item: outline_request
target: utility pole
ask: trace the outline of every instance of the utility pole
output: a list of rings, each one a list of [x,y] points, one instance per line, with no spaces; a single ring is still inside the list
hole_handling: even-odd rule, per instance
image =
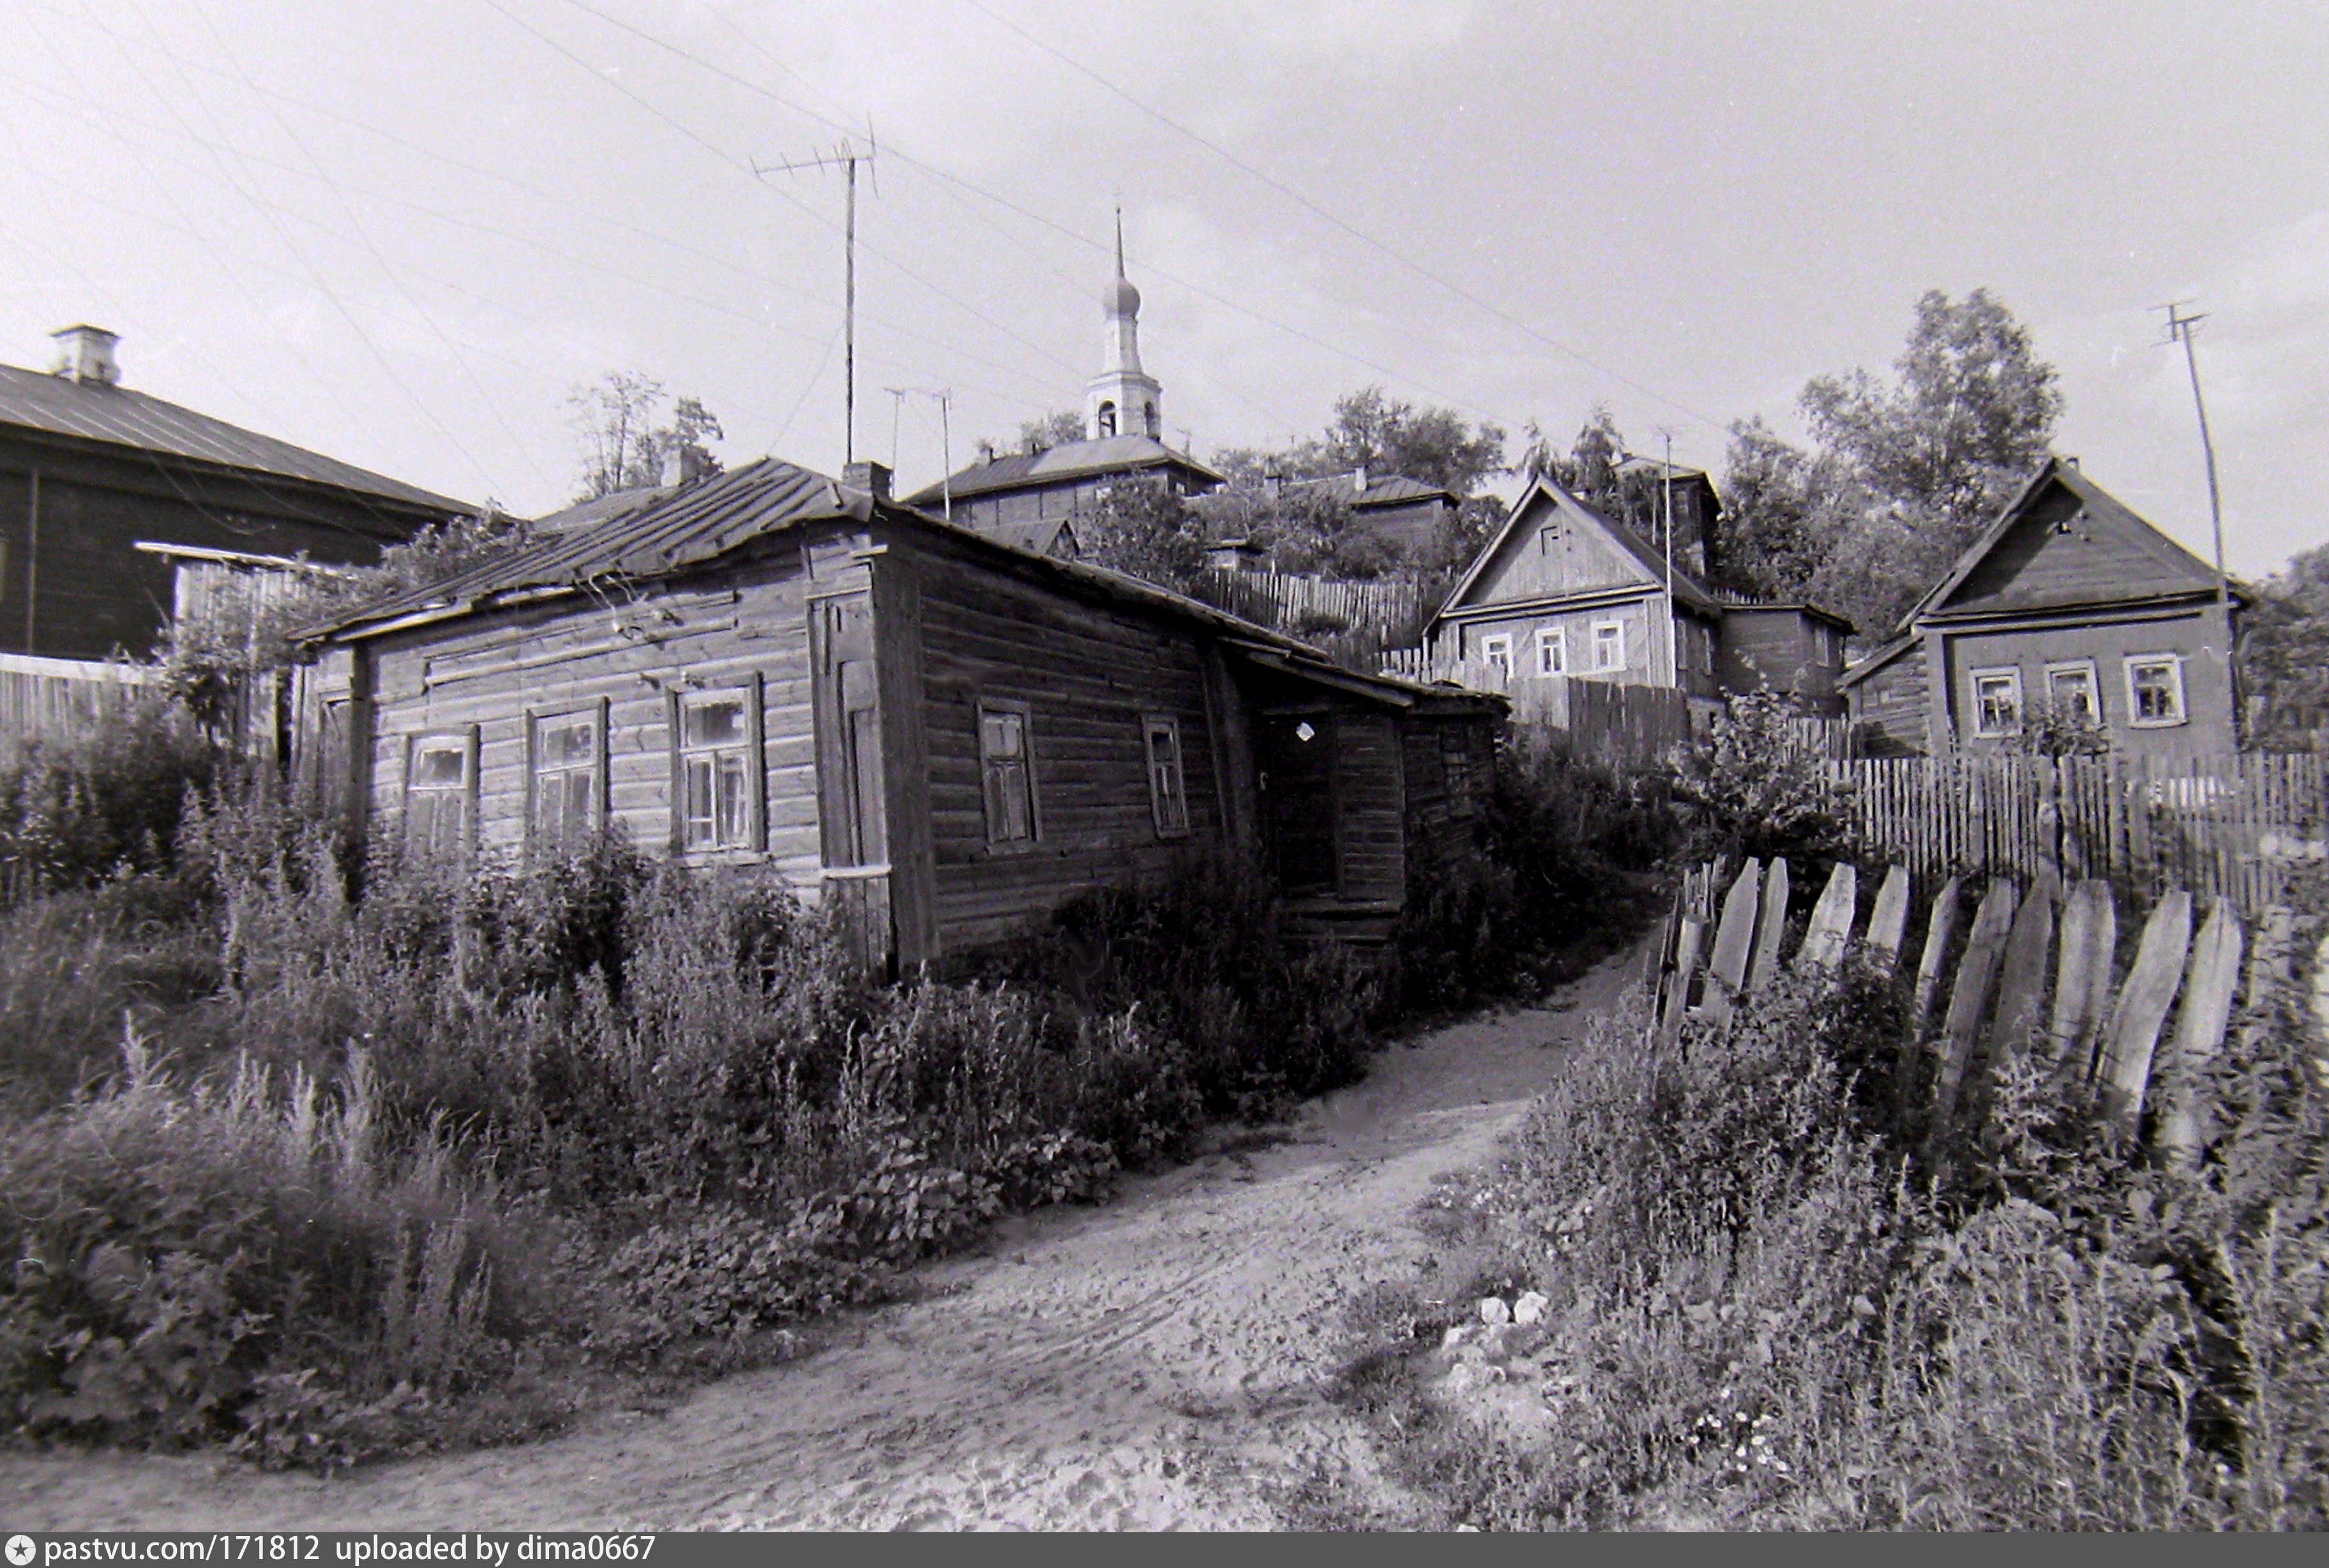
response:
[[[1661,426],[1659,432],[1663,439],[1664,549],[1664,585],[1669,620],[1668,656],[1669,685],[1679,686],[1677,644],[1680,626],[1674,598],[1672,429]]]
[[[861,151],[846,138],[834,152],[765,166],[753,163],[754,175],[762,177],[778,171],[789,174],[834,167],[844,170],[845,194],[844,254],[844,464],[853,460],[854,372],[854,335],[857,170],[861,163],[872,166],[877,152],[869,128],[868,148]]]
[[[2206,313],[2184,315],[2180,308],[2190,301],[2176,301],[2156,307],[2166,312],[2167,344],[2180,342],[2183,348],[2193,395],[2202,448],[2210,503],[2218,602],[2226,640],[2225,655],[2228,683],[2232,690],[2236,721],[2239,699],[2233,659],[2231,610],[2227,571],[2217,464],[2196,362],[2194,341],[2197,325],[2206,318]]]

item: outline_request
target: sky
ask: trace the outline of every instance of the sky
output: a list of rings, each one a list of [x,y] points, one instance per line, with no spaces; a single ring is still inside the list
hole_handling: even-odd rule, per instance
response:
[[[1169,440],[1205,454],[1314,433],[1361,386],[1566,440],[1604,402],[1634,449],[1720,471],[1729,423],[1753,413],[1799,434],[1795,397],[1812,375],[1891,364],[1923,291],[1990,288],[2028,326],[2068,400],[2057,449],[2204,557],[2210,513],[2190,377],[2155,306],[2192,301],[2233,571],[2259,576],[2329,533],[2329,5],[2121,3],[1518,3],[1486,0],[1111,0],[1106,6],[1016,0],[0,0],[0,362],[47,368],[54,329],[87,320],[119,332],[124,383],[449,496],[532,516],[570,499],[580,467],[569,397],[612,370],[646,374],[718,415],[731,467],[766,453],[836,473],[844,453],[840,172],[772,170],[853,141],[877,152],[860,177],[856,456],[892,461],[909,489],[1051,409],[1077,409],[1098,358],[1117,204]]]

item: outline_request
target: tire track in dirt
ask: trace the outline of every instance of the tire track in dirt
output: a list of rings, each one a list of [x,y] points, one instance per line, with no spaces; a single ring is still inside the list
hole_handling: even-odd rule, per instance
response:
[[[0,1456],[0,1511],[10,1529],[201,1528],[1270,1528],[1289,1488],[1319,1472],[1363,1496],[1390,1496],[1360,1425],[1326,1403],[1344,1303],[1373,1282],[1410,1273],[1426,1247],[1410,1217],[1437,1176],[1485,1160],[1584,1026],[1637,970],[1637,958],[1615,958],[1550,1006],[1478,1018],[1385,1050],[1361,1085],[1306,1107],[1286,1143],[1214,1154],[1155,1176],[1128,1180],[1114,1204],[1008,1220],[981,1252],[925,1269],[926,1299],[858,1314],[836,1343],[801,1362],[721,1380],[664,1413],[608,1412],[550,1442],[381,1466],[330,1478],[263,1475],[216,1459],[118,1455]]]

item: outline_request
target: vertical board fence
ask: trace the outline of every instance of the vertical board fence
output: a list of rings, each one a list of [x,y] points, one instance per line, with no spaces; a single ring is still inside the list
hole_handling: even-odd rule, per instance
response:
[[[159,681],[161,672],[153,666],[0,653],[0,741],[66,738],[87,731],[118,711],[142,689]]]
[[[2147,900],[2173,886],[2226,899],[2252,917],[2280,899],[2280,889],[2294,863],[2329,855],[2329,757],[2256,753],[2188,760],[2088,757],[2060,759],[1961,756],[1831,761],[1826,773],[1839,811],[1856,829],[1864,852],[1903,865],[1922,881],[1962,874],[2053,872],[2066,882],[2099,877]]]

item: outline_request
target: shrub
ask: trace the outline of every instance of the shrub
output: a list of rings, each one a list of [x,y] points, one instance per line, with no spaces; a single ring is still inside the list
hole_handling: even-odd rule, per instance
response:
[[[220,759],[181,712],[158,700],[138,699],[71,737],[16,741],[0,748],[0,902],[60,890],[90,888],[127,873],[152,873],[167,869],[185,799],[210,788],[220,772]]]
[[[1708,734],[1681,753],[1674,781],[1675,795],[1691,809],[1691,857],[1703,861],[1728,854],[1762,859],[1779,855],[1822,878],[1833,863],[1852,854],[1853,836],[1836,792],[1843,787],[1827,779],[1823,755],[1797,730],[1798,710],[1790,699],[1768,691],[1733,695]]]

